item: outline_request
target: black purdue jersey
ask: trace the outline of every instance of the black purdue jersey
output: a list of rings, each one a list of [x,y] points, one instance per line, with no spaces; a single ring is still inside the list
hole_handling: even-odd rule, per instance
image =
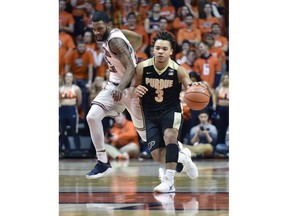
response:
[[[162,111],[167,110],[172,108],[177,112],[181,112],[181,109],[179,95],[181,91],[182,85],[178,79],[177,70],[179,66],[176,62],[170,59],[168,65],[162,70],[158,70],[154,64],[154,57],[143,61],[143,70],[142,85],[146,87],[148,91],[142,98],[142,105],[146,113],[147,112],[151,112]]]

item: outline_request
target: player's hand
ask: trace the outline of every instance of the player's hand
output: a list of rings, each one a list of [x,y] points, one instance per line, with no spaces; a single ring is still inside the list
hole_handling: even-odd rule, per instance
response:
[[[113,89],[111,94],[115,102],[116,101],[117,102],[121,100],[122,98],[122,91],[118,89],[118,88],[117,86],[114,90]]]
[[[202,82],[193,82],[192,85],[199,85],[206,88],[207,90],[207,86]]]
[[[148,90],[145,86],[140,85],[138,86],[137,86],[135,90],[135,94],[139,97],[143,97],[144,93],[145,95]]]

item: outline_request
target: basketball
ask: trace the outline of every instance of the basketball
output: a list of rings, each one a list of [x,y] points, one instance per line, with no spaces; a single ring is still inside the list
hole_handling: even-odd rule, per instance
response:
[[[205,108],[208,104],[210,99],[210,94],[207,88],[204,87],[199,85],[193,85],[187,89],[184,96],[186,104],[193,110],[201,110]]]

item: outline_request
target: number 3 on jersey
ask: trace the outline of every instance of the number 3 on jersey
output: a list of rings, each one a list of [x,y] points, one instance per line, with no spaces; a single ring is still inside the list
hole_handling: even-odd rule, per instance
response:
[[[156,98],[155,96],[155,101],[158,102],[162,102],[163,101],[163,97],[164,91],[161,89],[157,89],[155,92],[155,93],[157,96]]]

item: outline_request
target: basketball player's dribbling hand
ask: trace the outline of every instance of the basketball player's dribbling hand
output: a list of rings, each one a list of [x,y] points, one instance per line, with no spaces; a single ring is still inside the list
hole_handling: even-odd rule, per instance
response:
[[[199,85],[206,88],[207,90],[207,86],[202,82],[193,82],[192,85]]]
[[[121,100],[122,96],[122,91],[119,90],[117,86],[114,90],[113,89],[111,94],[115,102],[116,101],[117,102]]]

